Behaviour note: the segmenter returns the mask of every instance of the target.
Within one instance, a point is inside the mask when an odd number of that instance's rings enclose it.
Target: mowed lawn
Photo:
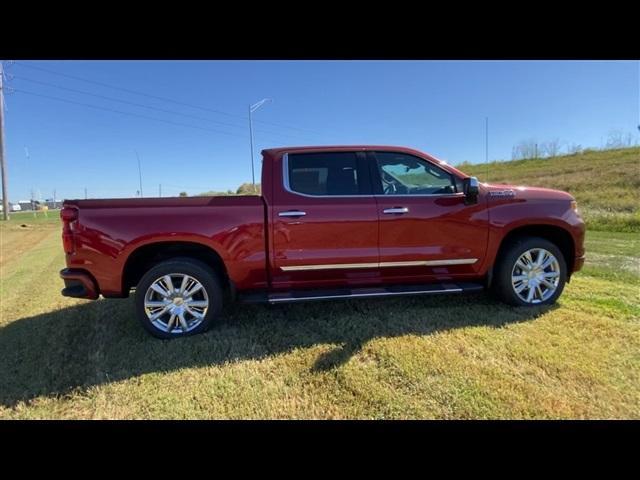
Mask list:
[[[65,266],[56,214],[46,221],[23,215],[1,224],[0,291],[0,418],[360,418],[364,419],[421,418],[640,418],[640,235],[631,233],[587,232],[588,261],[584,271],[574,277],[557,305],[551,308],[519,309],[502,305],[484,294],[473,295],[342,301],[276,306],[233,305],[226,308],[221,325],[204,335],[164,342],[146,335],[133,316],[132,299],[88,302],[61,297],[58,271]]]

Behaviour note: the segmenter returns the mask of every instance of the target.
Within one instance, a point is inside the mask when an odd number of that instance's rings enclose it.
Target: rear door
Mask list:
[[[379,239],[380,270],[385,282],[446,280],[464,276],[473,276],[479,269],[486,251],[488,235],[488,214],[481,197],[476,205],[465,205],[462,190],[462,181],[433,162],[410,154],[390,151],[377,151],[369,154],[373,182],[380,222]]]
[[[366,283],[377,276],[378,264],[378,220],[377,205],[371,190],[370,170],[364,153],[351,151],[326,151],[311,153],[292,153],[283,155],[280,160],[274,162],[274,201],[271,207],[272,229],[273,287],[282,289],[327,286],[344,286]]]

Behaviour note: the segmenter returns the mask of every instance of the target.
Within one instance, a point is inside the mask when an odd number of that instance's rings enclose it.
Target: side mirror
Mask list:
[[[463,180],[463,191],[465,195],[465,204],[467,205],[476,204],[479,191],[479,183],[477,177],[468,177]]]

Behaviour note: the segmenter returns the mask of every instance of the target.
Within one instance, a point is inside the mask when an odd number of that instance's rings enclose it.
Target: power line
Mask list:
[[[21,89],[12,88],[12,92],[17,92],[63,102],[111,112],[151,120],[162,122],[175,125],[197,129],[209,132],[212,132],[230,136],[244,138],[243,135],[206,128],[184,123],[172,121],[124,111],[84,103],[38,93],[26,91]]]
[[[63,102],[87,107],[131,116],[139,118],[147,119],[195,129],[236,137],[243,138],[243,135],[198,126],[189,124],[162,119],[120,110],[113,109],[96,105],[84,103],[53,96],[37,93],[11,87],[11,92],[25,93],[26,94]]]
[[[217,110],[164,97],[149,94],[93,80],[72,75],[65,74],[41,67],[23,63],[20,61],[14,61],[15,64],[24,67],[39,70],[64,77],[97,85],[122,91],[129,93],[185,106],[215,113],[231,117],[240,118],[247,121],[247,117]],[[272,122],[260,121],[255,122],[259,123],[311,133],[318,133],[307,129]]]
[[[171,114],[179,115],[204,121],[207,121],[225,126],[235,127],[244,129],[245,127],[240,125],[221,122],[202,117],[151,106],[119,99],[75,89],[36,80],[25,77],[14,75],[12,75],[13,78],[56,88],[67,91],[95,97],[124,104],[140,107]]]
[[[29,82],[51,87],[66,91],[94,97],[106,100],[139,107],[161,112],[191,118],[224,126],[245,129],[246,127],[242,125],[217,121],[205,117],[194,115],[184,113],[148,105],[93,93],[33,79],[26,77],[15,75],[11,75],[12,79],[17,79]],[[261,133],[266,133],[270,135],[283,136],[288,136],[296,138],[306,138],[290,134],[255,129]]]

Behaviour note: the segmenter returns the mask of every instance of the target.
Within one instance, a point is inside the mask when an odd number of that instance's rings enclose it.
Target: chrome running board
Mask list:
[[[382,287],[374,287],[352,288],[302,290],[268,293],[263,292],[241,295],[240,300],[249,303],[268,303],[273,304],[323,300],[379,297],[436,294],[475,292],[483,290],[483,285],[474,283],[440,283],[438,284],[408,285],[397,285]]]

